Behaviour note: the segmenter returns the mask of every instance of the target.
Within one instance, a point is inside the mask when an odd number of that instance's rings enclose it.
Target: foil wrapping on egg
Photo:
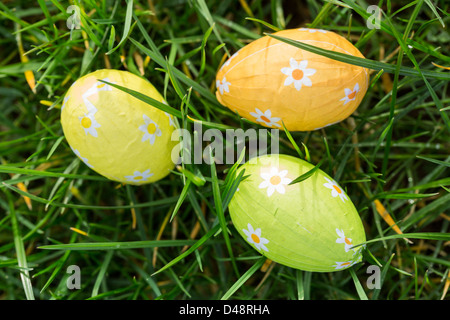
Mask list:
[[[219,102],[240,116],[265,127],[282,129],[282,122],[289,131],[313,131],[337,123],[347,118],[357,109],[367,90],[369,83],[369,74],[366,68],[337,61],[293,46],[268,36],[264,36],[241,48],[222,65],[216,76],[216,95]],[[302,28],[279,31],[276,35],[328,50],[364,58],[360,51],[345,38],[333,32],[319,29]]]
[[[174,117],[138,99],[127,93],[99,80],[101,80],[137,91],[161,102],[165,103],[164,99],[151,83],[145,79],[126,71],[104,69],[96,71],[84,76],[73,83],[64,98],[61,110],[61,122],[65,137],[75,155],[83,161],[88,167],[111,180],[129,184],[138,185],[157,181],[167,176],[174,167],[171,155],[178,142],[172,140],[172,134],[176,127]]]
[[[312,164],[300,159],[286,155],[264,155],[250,160],[237,170],[236,176],[243,170],[247,178],[241,181],[229,205],[229,211],[234,227],[248,244],[261,254],[278,263],[301,270],[319,272],[332,272],[346,269],[361,261],[364,245],[359,245],[366,241],[365,233],[361,219],[349,196],[336,181],[320,169],[315,170],[312,176],[300,182],[291,184],[293,180],[314,168]]]

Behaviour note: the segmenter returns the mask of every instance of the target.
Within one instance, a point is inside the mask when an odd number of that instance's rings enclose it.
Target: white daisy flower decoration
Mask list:
[[[346,268],[350,267],[358,262],[356,261],[347,261],[343,262],[335,262],[335,265],[333,267],[337,270]]]
[[[360,91],[359,85],[357,82],[352,90],[348,88],[345,88],[345,97],[341,99],[340,100],[340,101],[344,101],[344,105],[351,101],[355,100],[356,98],[357,93]]]
[[[148,169],[142,172],[138,171],[136,171],[132,174],[134,175],[125,176],[126,180],[130,182],[142,182],[147,180],[155,174],[151,173],[150,174],[150,169]]]
[[[224,91],[228,93],[229,93],[229,85],[231,85],[231,83],[227,81],[225,75],[222,80],[223,81],[217,80],[216,82],[216,86],[219,90],[221,95],[222,93],[223,95]]]
[[[101,81],[104,81],[111,83],[115,83],[116,82],[112,82],[109,78],[100,79],[103,80],[95,82],[83,95],[83,97],[88,97],[101,91],[112,91],[113,87],[103,82]]]
[[[96,81],[82,96],[82,98],[89,112],[94,112],[94,114],[97,110],[95,106],[88,100],[89,97],[101,91],[112,91],[113,87],[103,82],[99,81]],[[112,83],[109,78],[105,78],[101,80],[103,80]]]
[[[93,165],[90,164],[87,158],[81,156],[80,152],[78,150],[71,147],[70,147],[76,156],[88,166],[88,167],[93,168]]]
[[[272,113],[270,109],[268,109],[264,112],[257,108],[255,108],[255,112],[250,112],[250,116],[251,115],[256,118],[256,121],[261,123],[269,127],[280,127],[282,126],[278,123],[281,119],[277,117],[272,117]]]
[[[344,243],[345,245],[345,252],[348,252],[351,248],[353,245],[352,240],[351,238],[347,238],[344,233],[343,230],[336,229],[336,234],[337,232],[338,237],[336,241],[336,243]]]
[[[144,121],[144,124],[139,127],[140,132],[141,131],[145,133],[144,134],[141,141],[144,142],[149,139],[151,145],[153,145],[157,136],[161,136],[163,134],[162,133],[158,125],[146,115],[144,113],[143,117]]]
[[[239,50],[231,56],[222,66],[219,71],[223,70],[222,69],[230,64],[232,60],[233,59],[237,56],[240,50]]]
[[[281,194],[285,194],[285,188],[292,180],[286,177],[289,171],[285,170],[278,172],[278,168],[272,167],[269,172],[261,172],[260,175],[264,181],[260,183],[259,188],[263,189],[267,188],[267,194],[269,197],[276,191]]]
[[[71,96],[66,96],[65,98],[64,96],[63,103],[61,109],[62,111],[64,109],[66,104],[70,97]]]
[[[166,112],[163,113],[169,118],[169,125],[175,127],[175,125],[172,115]]]
[[[333,180],[327,179],[329,178],[324,177],[327,181],[327,183],[323,184],[326,188],[328,188],[332,190],[331,194],[334,198],[335,197],[339,196],[342,201],[344,202],[348,199],[341,187],[339,187],[337,183]]]
[[[311,33],[319,32],[323,33],[327,33],[327,31],[322,29],[305,28],[300,28],[299,31],[307,31]]]
[[[284,85],[289,87],[293,83],[295,88],[299,91],[303,87],[301,86],[306,86],[311,87],[312,83],[309,77],[315,74],[316,70],[311,68],[307,68],[308,62],[307,60],[303,60],[298,62],[293,58],[290,58],[290,67],[285,67],[281,69],[282,73],[288,76],[285,80]]]
[[[261,229],[259,228],[255,230],[254,229],[250,223],[248,223],[247,228],[249,229],[242,229],[245,234],[248,238],[246,239],[249,243],[254,245],[257,249],[261,251],[261,249],[267,252],[269,251],[265,245],[266,244],[270,241],[265,238],[261,237]]]
[[[98,137],[97,128],[101,127],[101,126],[96,120],[94,114],[96,113],[91,111],[91,112],[86,113],[82,116],[79,117],[80,123],[86,134],[86,135],[90,134],[94,137]]]

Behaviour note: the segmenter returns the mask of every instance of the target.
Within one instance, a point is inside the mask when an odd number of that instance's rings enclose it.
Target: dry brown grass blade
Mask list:
[[[403,233],[397,225],[389,213],[383,205],[377,198],[374,202],[376,209],[379,214],[390,227],[398,234],[403,234]],[[406,238],[404,238],[407,242],[412,243],[411,241]]]
[[[155,240],[160,240],[162,236],[162,234],[170,219],[172,213],[170,209],[169,211],[165,217]],[[157,257],[158,247],[155,247],[153,251],[153,255],[152,262],[153,267],[157,266],[156,265]]]
[[[449,272],[444,286],[443,293],[440,299],[440,300],[444,300],[444,299],[447,294],[448,290],[450,286],[450,272]]]

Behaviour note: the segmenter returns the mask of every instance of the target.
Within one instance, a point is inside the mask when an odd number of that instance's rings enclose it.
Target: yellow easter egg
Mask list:
[[[289,131],[309,131],[322,128],[344,120],[355,111],[366,93],[369,83],[368,69],[338,61],[300,49],[271,37],[265,36],[246,45],[227,60],[216,75],[216,95],[219,102],[244,118],[267,127],[282,129],[282,121]],[[276,35],[328,50],[364,58],[358,49],[347,40],[334,32],[317,29],[302,28],[279,31]]]
[[[172,158],[172,152],[177,145],[177,141],[172,141],[172,134],[176,128],[174,118],[169,114],[147,104],[129,94],[100,81],[101,80],[137,91],[161,102],[165,103],[163,98],[150,82],[138,76],[126,71],[105,69],[96,71],[84,76],[73,83],[65,96],[61,110],[61,122],[65,137],[73,151],[86,165],[98,173],[112,180],[124,183],[138,185],[154,182],[167,176],[174,165]]]

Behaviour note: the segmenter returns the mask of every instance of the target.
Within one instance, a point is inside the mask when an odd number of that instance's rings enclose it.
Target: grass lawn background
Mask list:
[[[257,0],[127,1],[23,1],[0,2],[0,299],[243,299],[416,299],[429,300],[448,299],[449,275],[450,172],[449,69],[450,65],[449,2],[445,1],[270,1]],[[179,124],[191,131],[193,125],[187,116],[203,121],[213,128],[255,128],[259,126],[243,121],[215,100],[215,74],[227,57],[265,33],[296,27],[320,28],[337,32],[354,44],[372,64],[371,86],[357,111],[346,121],[317,131],[280,133],[280,152],[308,159],[313,165],[323,160],[321,168],[344,187],[362,217],[368,240],[384,239],[368,243],[363,262],[348,270],[331,273],[313,273],[292,269],[264,259],[237,234],[226,210],[217,210],[216,201],[224,204],[233,181],[226,177],[232,165],[187,165],[185,169],[196,177],[178,171],[156,183],[139,187],[121,185],[97,175],[75,156],[64,138],[60,122],[60,110],[63,98],[70,85],[81,76],[101,68],[126,70],[145,77],[164,95],[170,106],[184,112]],[[384,13],[380,29],[369,29],[366,24],[368,4],[380,5]],[[72,15],[65,11],[70,4],[80,6],[82,28],[71,33],[65,22]],[[78,265],[81,271],[81,290],[71,290],[66,287],[67,267]],[[378,265],[381,271],[381,289],[366,287],[368,265]],[[219,218],[225,219],[230,237],[225,239],[218,224]]]

